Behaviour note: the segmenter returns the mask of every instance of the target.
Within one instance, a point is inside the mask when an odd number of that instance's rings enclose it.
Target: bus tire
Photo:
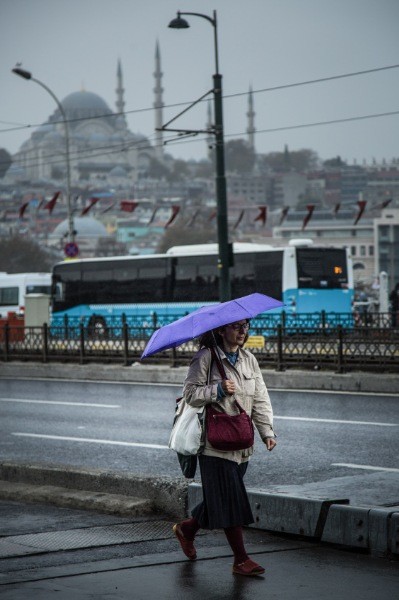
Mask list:
[[[105,319],[100,316],[93,315],[89,320],[88,325],[88,334],[90,338],[95,339],[108,339],[108,330]]]

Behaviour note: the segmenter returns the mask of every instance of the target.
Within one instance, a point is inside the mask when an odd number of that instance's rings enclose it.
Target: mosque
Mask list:
[[[146,170],[154,157],[162,162],[163,154],[162,132],[157,132],[154,147],[145,136],[130,131],[127,124],[124,111],[125,106],[122,67],[119,59],[117,67],[117,81],[115,110],[111,109],[102,97],[92,92],[86,91],[72,92],[61,101],[68,123],[71,177],[72,183],[76,185],[100,185],[122,182],[125,178],[134,184]],[[48,183],[65,180],[66,163],[65,158],[65,127],[58,107],[47,121],[37,128],[13,157],[13,171],[26,180]],[[160,52],[157,43],[155,55],[155,99],[154,103],[155,115],[155,127],[162,126],[162,78]]]

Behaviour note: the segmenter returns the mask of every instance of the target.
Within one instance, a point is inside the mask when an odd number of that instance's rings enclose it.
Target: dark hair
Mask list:
[[[228,325],[206,332],[198,338],[198,343],[200,348],[210,348],[215,346],[215,342],[219,347],[224,348],[223,339],[219,332],[220,330],[225,328]],[[249,334],[247,330],[243,344],[243,345],[248,341]],[[247,319],[247,322],[250,323],[249,319]]]

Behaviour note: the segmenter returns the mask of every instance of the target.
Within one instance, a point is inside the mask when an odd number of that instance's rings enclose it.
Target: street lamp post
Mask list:
[[[66,193],[68,222],[68,242],[73,243],[75,235],[72,209],[71,206],[71,179],[70,156],[69,128],[64,108],[52,90],[39,80],[33,77],[29,71],[17,67],[12,69],[12,72],[24,79],[34,81],[47,91],[55,101],[61,114],[65,130],[65,145],[66,167]]]
[[[219,72],[219,65],[216,11],[213,11],[213,18],[201,13],[187,12],[181,12],[179,11],[176,18],[169,23],[169,27],[179,29],[185,29],[189,27],[188,22],[180,16],[182,15],[195,16],[205,19],[212,24],[214,31],[215,63],[215,73],[213,77],[214,111],[215,126],[216,172],[217,225],[219,254],[218,260],[219,278],[219,297],[221,302],[226,301],[231,299],[231,290],[229,269],[231,261],[231,256],[228,238],[227,203],[224,148],[223,112],[222,101],[222,76]]]

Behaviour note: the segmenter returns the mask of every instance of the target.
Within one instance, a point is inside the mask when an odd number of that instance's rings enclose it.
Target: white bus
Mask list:
[[[68,319],[77,320],[92,329],[104,330],[111,325],[114,317],[136,318],[151,324],[153,315],[157,315],[160,325],[170,317],[178,318],[206,304],[219,302],[217,245],[213,244],[173,247],[164,255],[131,256],[79,259],[56,264],[53,269],[52,324],[58,326]],[[263,293],[285,302],[284,312],[291,318],[303,313],[314,315],[315,320],[320,320],[322,311],[332,313],[331,320],[340,314],[351,315],[353,295],[353,281],[351,261],[345,248],[334,248],[313,245],[310,240],[299,240],[281,248],[264,245],[234,243],[234,265],[230,270],[232,297],[236,298],[255,292]],[[281,313],[283,309],[273,309],[272,314]]]
[[[23,316],[25,311],[25,296],[29,294],[35,294],[39,293],[51,295],[51,273],[25,273],[9,274],[5,272],[0,272],[0,318],[7,318],[8,313],[15,313],[19,316]]]

